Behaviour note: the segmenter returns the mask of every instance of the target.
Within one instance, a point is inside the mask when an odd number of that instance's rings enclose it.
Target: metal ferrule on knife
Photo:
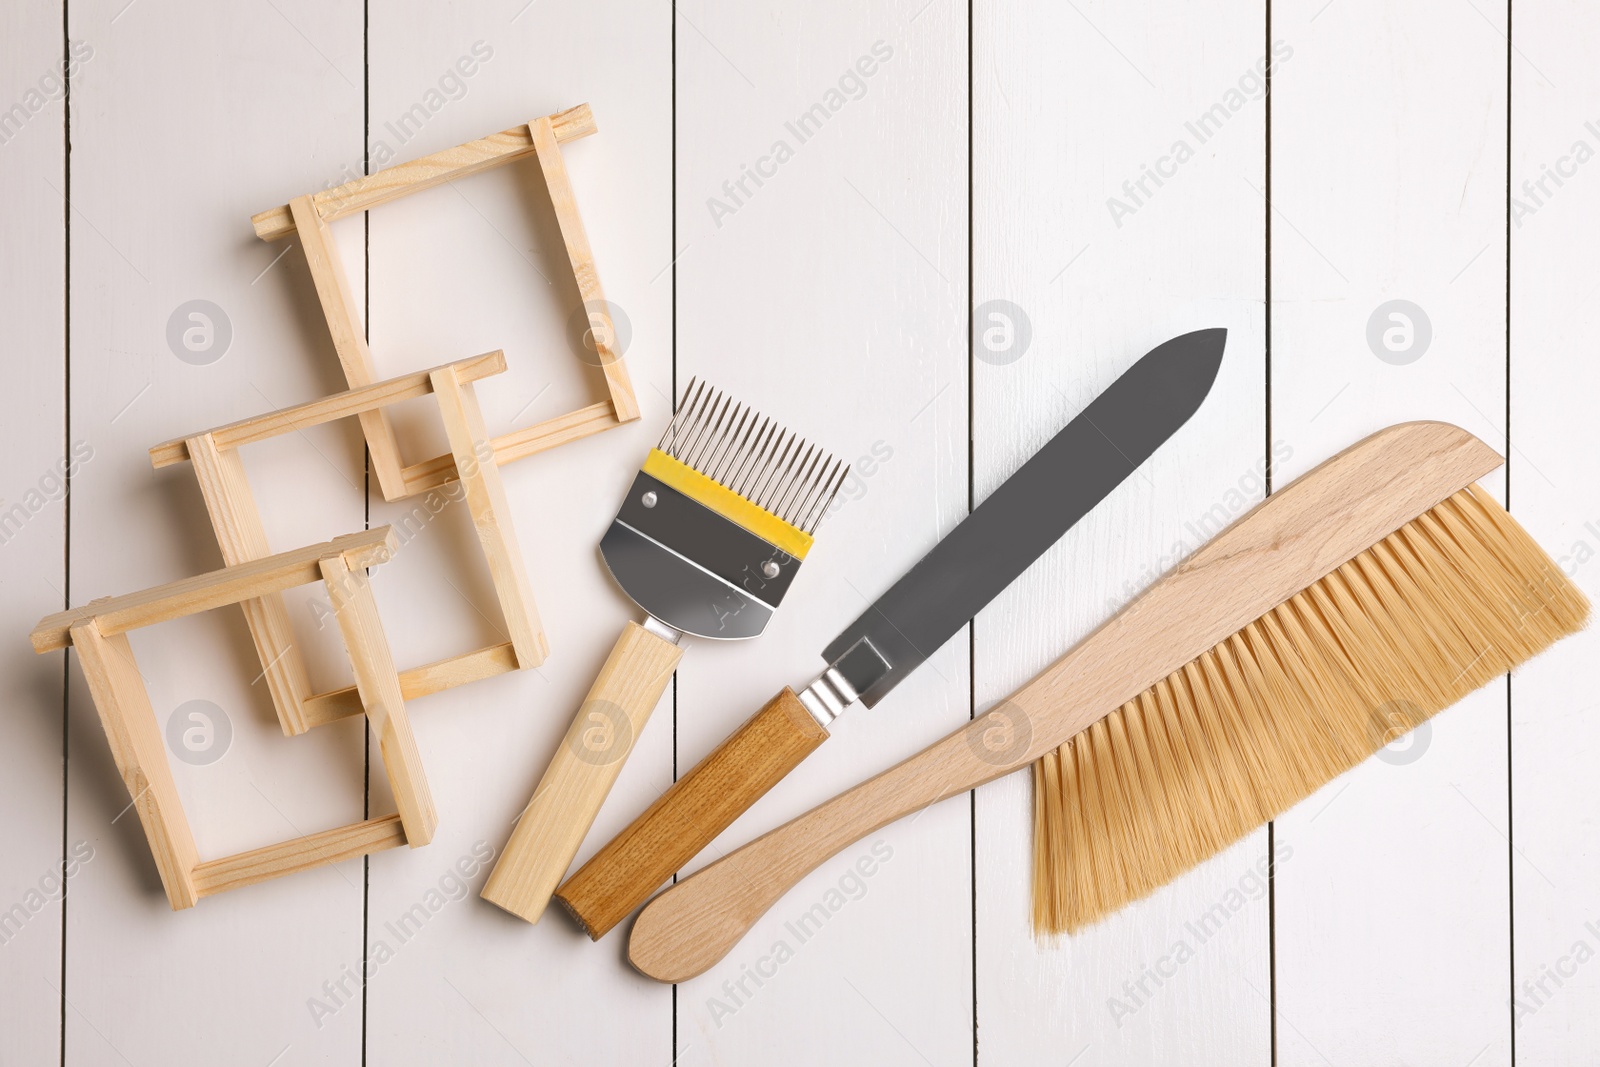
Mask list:
[[[827,668],[824,673],[797,694],[799,700],[822,727],[826,728],[848,707],[860,699],[862,693],[887,679],[893,668],[867,637],[862,637]]]

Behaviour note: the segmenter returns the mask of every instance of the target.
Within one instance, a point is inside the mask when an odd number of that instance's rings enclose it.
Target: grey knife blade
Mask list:
[[[873,706],[951,637],[1128,476],[1197,411],[1216,378],[1225,345],[1226,329],[1216,328],[1187,333],[1163,343],[1136,362],[1028,460],[826,647],[823,656],[868,707]]]

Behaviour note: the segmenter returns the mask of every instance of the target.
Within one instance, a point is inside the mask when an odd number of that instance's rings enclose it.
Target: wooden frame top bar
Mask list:
[[[295,550],[278,554],[119,597],[104,598],[42,619],[29,636],[36,654],[66,647],[70,642],[69,630],[77,623],[95,619],[102,635],[109,636],[321,580],[320,560],[340,556],[351,570],[361,570],[389,560],[398,545],[392,527],[386,525]]]
[[[209,432],[219,450],[235,449],[244,445],[329,422],[429,394],[433,391],[431,374],[452,367],[462,382],[475,381],[505,371],[506,365],[503,350],[494,351],[335,394],[313,401],[231,423],[225,426],[161,443],[149,449],[152,467],[159,468],[186,461],[189,457],[186,440]]]
[[[493,168],[535,153],[534,139],[528,125],[519,125],[492,135],[358,178],[345,184],[313,194],[311,198],[319,216],[328,222],[364,211],[403,196]],[[566,142],[598,132],[588,103],[548,116],[559,143]],[[271,242],[296,232],[288,204],[255,214],[251,220],[258,237]]]

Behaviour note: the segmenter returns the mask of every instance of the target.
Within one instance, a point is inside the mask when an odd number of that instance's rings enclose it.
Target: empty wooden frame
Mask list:
[[[76,649],[116,763],[148,839],[173,910],[191,907],[202,897],[339,860],[405,844],[416,847],[430,842],[438,820],[406,713],[402,692],[364,569],[386,561],[397,547],[392,530],[386,526],[312,546],[233,565],[206,574],[116,598],[106,598],[43,619],[30,634],[37,654],[72,645]],[[163,747],[162,734],[126,635],[128,631],[235,603],[281,594],[284,589],[322,580],[334,605],[356,679],[359,699],[378,743],[398,812],[213,861],[200,861]]]
[[[638,419],[640,413],[621,354],[614,346],[615,332],[559,145],[597,131],[587,103],[505,131],[371,174],[334,188],[296,198],[287,205],[259,213],[251,218],[258,236],[269,241],[298,233],[347,382],[353,390],[372,385],[375,375],[362,324],[327,224],[415,192],[482,172],[532,154],[538,158],[579,291],[590,318],[596,351],[610,399],[495,438],[491,446],[500,464]],[[392,425],[380,406],[359,412],[380,492],[390,502],[448,482],[455,457],[447,454],[406,466],[402,461]]]
[[[240,446],[347,417],[361,417],[364,426],[391,404],[431,394],[436,397],[451,451],[445,458],[448,481],[457,481],[488,564],[492,583],[500,604],[510,640],[398,673],[400,696],[409,700],[453,686],[542,663],[548,650],[514,531],[499,472],[499,452],[492,452],[472,382],[505,370],[504,353],[496,351],[337,394],[155,446],[149,452],[156,468],[191,460],[226,563],[234,566],[269,554],[265,531],[238,452]],[[262,665],[267,686],[285,733],[293,736],[318,725],[361,713],[367,700],[359,684],[313,695],[281,593],[270,592],[240,601]]]

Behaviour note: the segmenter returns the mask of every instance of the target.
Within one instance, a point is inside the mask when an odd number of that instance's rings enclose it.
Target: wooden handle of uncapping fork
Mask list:
[[[531,923],[537,922],[575,855],[639,735],[669,682],[683,651],[681,647],[630,621],[614,646],[515,827],[482,892],[482,897]]]
[[[787,686],[592,858],[558,890],[557,896],[595,940],[601,938],[830,736]]]

